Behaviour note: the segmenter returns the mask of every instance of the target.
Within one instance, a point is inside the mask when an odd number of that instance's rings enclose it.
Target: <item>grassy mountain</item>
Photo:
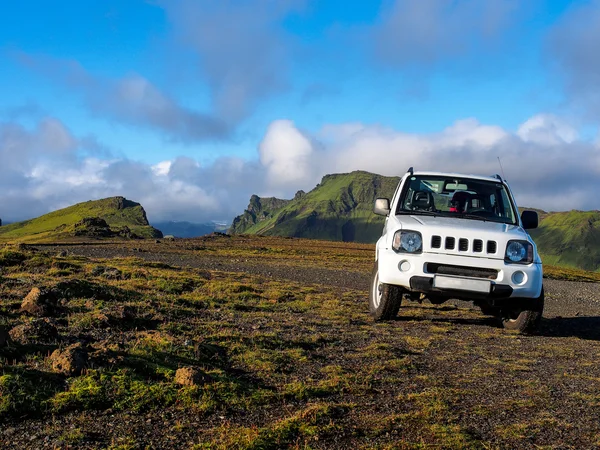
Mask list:
[[[351,173],[343,174],[326,175],[318,186],[308,193],[300,191],[293,200],[263,199],[257,196],[252,196],[248,209],[234,220],[230,232],[234,234],[242,233],[300,237],[332,240],[366,242],[374,242],[381,233],[384,218],[372,214],[374,200],[378,197],[391,198],[400,178],[395,177],[386,177],[362,171],[356,171]]]
[[[252,195],[248,207],[242,215],[238,216],[233,220],[232,225],[229,231],[233,234],[252,233],[247,231],[254,226],[270,219],[282,208],[293,200],[284,200],[273,197],[265,198],[261,198],[256,195]],[[298,198],[304,194],[303,191],[299,191],[294,198]]]
[[[538,229],[532,230],[531,234],[537,244],[543,259],[544,263],[548,264],[579,268],[595,271],[600,271],[600,211],[574,211],[549,213],[543,216]]]
[[[67,239],[77,237],[89,237],[96,238],[105,237],[142,238],[161,237],[161,232],[149,225],[144,208],[139,204],[121,197],[112,197],[99,200],[84,202],[46,214],[37,218],[0,227],[0,241],[40,242],[48,240]]]

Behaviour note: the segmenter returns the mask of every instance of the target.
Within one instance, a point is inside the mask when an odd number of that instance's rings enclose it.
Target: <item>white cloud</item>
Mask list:
[[[51,118],[45,118],[39,125],[39,145],[42,150],[51,153],[65,154],[72,152],[76,149],[77,143],[63,124],[58,120]]]
[[[162,161],[151,167],[151,168],[155,175],[160,176],[164,176],[168,175],[172,162],[170,161]]]
[[[85,106],[94,114],[124,124],[150,129],[162,134],[169,140],[186,143],[227,139],[233,130],[222,120],[209,113],[200,111],[186,106],[143,76],[134,73],[115,79],[91,75],[79,62],[42,56],[19,53],[19,58],[22,63],[48,76],[52,79],[68,87],[70,93],[78,94],[83,98]],[[49,128],[48,132],[58,133],[59,130]],[[51,123],[41,126],[52,127]]]
[[[545,145],[558,145],[564,143],[572,143],[578,139],[578,133],[576,129],[558,117],[550,114],[537,114],[526,121],[517,129],[517,135],[525,142],[530,142]]]
[[[270,124],[264,137],[259,146],[260,161],[267,171],[269,183],[275,187],[288,186],[296,186],[299,188],[313,179],[312,158],[314,152],[313,144],[309,138],[296,128],[290,120],[277,120]]]
[[[150,221],[183,220],[201,222],[214,219],[229,220],[244,210],[251,194],[291,198],[298,189],[311,190],[324,174],[365,170],[389,176],[401,176],[410,165],[417,169],[492,174],[500,171],[497,158],[501,157],[505,173],[521,205],[553,210],[600,208],[600,202],[595,194],[600,190],[600,148],[595,143],[581,141],[574,130],[557,117],[542,114],[528,119],[514,132],[468,119],[459,121],[437,133],[425,134],[407,133],[379,126],[358,123],[327,125],[312,136],[300,130],[290,120],[277,120],[270,124],[257,150],[257,158],[253,160],[225,157],[203,166],[193,158],[184,156],[154,164],[113,157],[80,157],[90,139],[78,139],[57,119],[43,119],[30,129],[11,123],[0,123],[0,217],[9,221],[26,219],[82,201],[120,195],[141,203],[146,208]]]

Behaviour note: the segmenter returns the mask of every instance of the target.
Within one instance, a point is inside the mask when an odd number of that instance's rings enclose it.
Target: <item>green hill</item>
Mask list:
[[[112,197],[104,199],[84,202],[46,214],[37,218],[0,227],[0,241],[36,242],[78,238],[149,238],[162,237],[161,232],[149,225],[144,208],[139,204],[121,197]]]
[[[594,271],[600,271],[600,211],[575,211],[547,213],[541,221],[538,229],[531,231],[531,235],[537,244],[544,263],[549,264],[577,268]]]
[[[231,234],[258,234],[362,242],[374,242],[381,233],[384,219],[372,213],[374,200],[378,197],[391,197],[399,181],[398,177],[386,177],[361,171],[345,174],[326,175],[314,189],[307,193],[300,191],[293,200],[263,199],[257,196],[252,196],[248,209],[240,216],[236,217],[230,230]]]

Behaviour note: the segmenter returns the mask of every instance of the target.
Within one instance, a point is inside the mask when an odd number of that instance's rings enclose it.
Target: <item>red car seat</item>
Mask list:
[[[454,193],[451,201],[451,205],[449,210],[450,212],[463,213],[465,212],[469,203],[471,199],[471,195],[467,192],[463,191],[459,191]]]

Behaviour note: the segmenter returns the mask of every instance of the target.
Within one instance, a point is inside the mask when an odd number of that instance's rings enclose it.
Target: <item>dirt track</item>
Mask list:
[[[66,251],[77,255],[96,258],[129,257],[133,256],[152,261],[160,262],[175,266],[190,267],[211,270],[248,273],[275,279],[286,279],[309,284],[319,284],[347,289],[367,290],[370,274],[366,270],[358,271],[339,270],[321,267],[307,267],[282,265],[278,261],[267,258],[255,260],[215,255],[157,251],[157,246],[139,247],[118,247],[103,245],[74,245],[76,246],[43,247],[44,250]],[[544,283],[546,294],[546,300],[544,317],[550,318],[563,317],[600,316],[600,283],[554,280],[546,279]],[[162,243],[163,247],[168,247],[169,243]],[[458,303],[462,306],[467,306],[467,303]]]

